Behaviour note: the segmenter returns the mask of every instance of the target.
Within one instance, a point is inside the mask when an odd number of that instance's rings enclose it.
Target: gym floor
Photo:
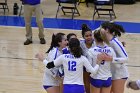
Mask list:
[[[106,21],[109,19],[107,16],[99,18],[95,17],[95,20],[92,20],[93,10],[93,4],[89,2],[89,8],[88,6],[87,8],[85,3],[81,3],[78,7],[79,13],[80,11],[81,16],[75,16],[73,21],[71,18],[71,15],[64,16],[61,11],[60,14],[59,12],[58,19],[55,19],[56,10],[58,5],[57,4],[54,0],[43,0],[42,4],[42,8],[44,17],[45,37],[47,43],[44,45],[39,44],[38,33],[38,29],[36,26],[35,19],[34,17],[32,22],[33,30],[33,44],[26,46],[23,45],[23,42],[26,40],[25,35],[25,31],[23,15],[21,15],[21,17],[13,15],[13,7],[14,3],[18,3],[19,7],[22,3],[18,0],[8,0],[8,4],[10,11],[6,13],[5,17],[3,14],[3,10],[0,10],[0,93],[46,93],[44,89],[42,87],[42,80],[44,69],[45,68],[42,63],[43,62],[40,62],[34,57],[36,53],[41,52],[45,54],[45,53],[50,45],[51,40],[51,36],[53,33],[62,32],[66,34],[72,32],[77,34],[78,38],[82,38],[80,28],[82,23],[86,23],[87,24],[93,29],[97,28],[101,22]],[[127,64],[130,74],[130,80],[135,80],[140,79],[140,47],[140,30],[140,25],[139,27],[140,21],[140,16],[139,18],[140,13],[139,8],[140,10],[140,2],[138,1],[137,0],[136,4],[129,5],[125,5],[115,4],[115,7],[114,7],[117,18],[114,21],[124,26],[127,32],[127,33],[123,35],[120,39],[121,41],[125,41],[126,43],[126,47],[125,47],[128,53],[129,57],[129,61],[128,66]],[[126,88],[124,93],[139,93],[139,91],[136,91]],[[22,14],[24,11],[23,9]]]

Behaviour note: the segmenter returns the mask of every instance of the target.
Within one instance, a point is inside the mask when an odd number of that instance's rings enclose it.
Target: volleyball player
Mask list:
[[[69,33],[67,36],[67,41],[70,42],[68,41],[72,38],[77,38],[77,35],[74,33]],[[67,46],[66,48],[65,48],[61,51],[63,51],[63,54],[69,54],[70,52]]]
[[[101,58],[100,59],[102,59],[108,61],[112,61],[117,64],[113,64],[111,65],[112,77],[113,81],[112,82],[112,86],[111,93],[124,93],[124,89],[125,83],[129,75],[128,70],[126,66],[126,62],[128,62],[128,56],[126,51],[125,50],[125,49],[122,44],[117,37],[120,37],[121,35],[121,33],[125,33],[125,31],[122,26],[117,24],[108,22],[105,22],[101,24],[101,33],[103,40],[113,48],[116,54],[116,57],[112,57],[104,54],[103,53],[101,57],[99,56],[101,55],[97,56]]]
[[[57,33],[55,36],[53,33],[52,38],[52,40],[51,45],[47,52],[48,54],[47,58],[45,60],[42,54],[37,54],[36,56],[39,60],[44,62],[45,66],[47,64],[46,61],[52,61],[54,60],[59,56],[63,54],[62,51],[62,49],[66,47],[68,42],[67,43],[67,39],[64,33]],[[43,79],[43,85],[44,89],[48,92],[46,93],[61,93],[59,92],[60,90],[60,86],[59,88],[60,82],[60,80],[56,79],[59,67],[56,67],[52,69],[47,69],[46,67]]]
[[[90,93],[110,93],[112,82],[112,76],[110,68],[111,70],[111,62],[108,62],[104,60],[103,59],[102,63],[101,63],[98,71],[97,74],[93,75],[92,74],[90,75],[91,77],[90,81],[91,85],[90,89]],[[100,34],[100,30],[96,30],[95,32],[94,30],[94,39],[96,43],[96,46],[93,48],[89,49],[89,53],[90,55],[93,59],[92,67],[93,65],[93,68],[97,60],[97,55],[102,53],[106,53],[108,55],[115,57],[116,55],[113,49],[105,44],[103,41],[103,40]]]
[[[80,45],[82,49],[83,53],[84,56],[87,57],[90,62],[92,62],[92,58],[88,55],[88,50],[93,47],[95,46],[94,39],[93,38],[91,29],[85,24],[83,24],[82,27],[82,33],[81,33],[84,40],[80,40]],[[90,73],[89,73],[84,69],[84,81],[86,92],[86,93],[90,93],[90,75],[89,77]]]

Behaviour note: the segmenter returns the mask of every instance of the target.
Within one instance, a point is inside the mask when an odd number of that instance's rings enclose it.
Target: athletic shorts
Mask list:
[[[84,85],[70,84],[64,84],[63,90],[64,88],[63,93],[85,93]]]
[[[45,90],[51,87],[52,87],[54,86],[49,86],[43,85],[43,87]]]
[[[121,79],[126,79],[127,81],[128,77],[126,77]]]
[[[110,87],[112,84],[112,78],[110,77],[106,80],[96,79],[90,78],[90,82],[92,86],[99,88],[104,87]]]
[[[59,86],[60,82],[60,81],[55,78],[51,75],[46,72],[45,71],[43,78],[43,85],[48,86]]]

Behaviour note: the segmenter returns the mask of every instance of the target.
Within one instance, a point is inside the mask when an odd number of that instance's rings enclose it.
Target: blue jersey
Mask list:
[[[40,4],[40,0],[22,0],[22,1],[24,4],[35,5]]]
[[[68,48],[68,47],[62,49],[63,54],[70,54],[70,52]]]

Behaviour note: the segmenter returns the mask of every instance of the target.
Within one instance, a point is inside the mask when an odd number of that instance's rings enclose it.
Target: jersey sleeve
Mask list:
[[[92,58],[92,62],[90,62],[93,67],[96,65],[97,58],[97,54],[93,51],[94,49],[92,47],[90,50],[89,48],[88,55]]]
[[[128,56],[124,48],[120,42],[116,40],[113,41],[113,46],[112,47],[114,50],[116,54],[116,57],[113,57],[113,63],[127,63],[128,61]]]
[[[111,50],[112,55],[113,59],[112,63],[120,64],[121,63],[126,63],[127,61],[127,57],[122,58],[124,57],[121,58],[117,58],[116,55],[115,51],[111,48],[110,50]]]
[[[54,60],[57,55],[57,49],[55,48],[53,48],[48,54],[46,58],[43,60],[43,64],[46,66],[48,62],[50,62]]]
[[[62,65],[63,64],[64,56],[65,55],[61,55],[54,60],[54,64],[56,67]]]
[[[49,62],[55,60],[57,56],[58,52],[57,48],[53,48],[48,54],[47,59]]]
[[[90,63],[86,57],[83,57],[83,59],[84,65],[88,72],[93,73],[91,74],[96,74],[99,68],[99,65],[97,63],[93,68]]]
[[[124,58],[121,58],[113,57],[113,59],[112,63],[127,63],[128,61],[128,57]]]

